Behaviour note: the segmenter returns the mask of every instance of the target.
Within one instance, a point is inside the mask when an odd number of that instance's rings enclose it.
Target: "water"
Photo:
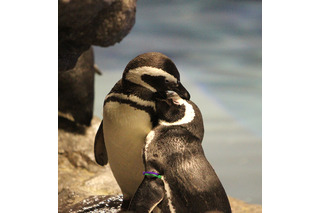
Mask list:
[[[150,51],[159,51],[169,56],[176,64],[181,76],[181,81],[191,94],[191,98],[200,108],[204,117],[205,133],[203,144],[207,158],[213,166],[225,188],[228,195],[241,199],[247,202],[261,204],[261,180],[262,176],[261,155],[261,112],[262,108],[261,97],[261,1],[215,1],[211,0],[193,1],[158,1],[138,0],[136,23],[129,35],[119,44],[106,48],[95,47],[95,57],[96,63],[103,72],[103,76],[96,76],[94,114],[102,119],[102,105],[105,96],[116,82],[121,78],[123,69],[130,60],[139,54]]]

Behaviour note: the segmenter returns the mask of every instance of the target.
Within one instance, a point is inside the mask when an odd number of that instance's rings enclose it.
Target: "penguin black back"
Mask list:
[[[168,92],[165,98],[157,100],[156,107],[156,112],[160,118],[159,125],[150,132],[146,139],[146,145],[144,149],[144,156],[147,174],[144,179],[131,202],[130,209],[139,212],[150,212],[157,206],[163,212],[199,212],[214,211],[231,212],[230,204],[224,189],[215,172],[205,157],[201,144],[204,135],[202,118],[199,108],[192,102],[181,99],[176,93]],[[155,177],[153,174],[159,174]]]

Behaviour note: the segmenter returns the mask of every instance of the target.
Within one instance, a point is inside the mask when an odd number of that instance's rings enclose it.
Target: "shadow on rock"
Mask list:
[[[61,209],[61,213],[85,213],[89,212],[110,213],[115,213],[120,211],[121,209],[121,205],[123,200],[123,196],[121,195],[112,196],[112,195],[105,196],[101,195],[103,196],[91,196],[85,199],[66,209]]]
[[[58,117],[58,129],[64,130],[71,133],[79,134],[84,135],[86,131],[86,127],[85,127],[74,122],[66,118],[59,116]]]

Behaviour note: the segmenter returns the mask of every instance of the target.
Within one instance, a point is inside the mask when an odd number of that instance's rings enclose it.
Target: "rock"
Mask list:
[[[136,0],[59,0],[58,3],[58,43],[59,47],[58,58],[58,70],[63,72],[59,72],[59,98],[58,103],[59,115],[67,118],[78,124],[90,126],[93,113],[94,83],[94,73],[102,74],[94,64],[93,51],[90,45],[96,45],[106,47],[121,41],[129,32],[135,23]]]
[[[67,126],[70,128],[59,128],[58,135],[58,163],[59,167],[58,176],[58,189],[59,213],[82,212],[119,212],[122,201],[121,191],[110,169],[109,165],[103,167],[95,163],[93,148],[94,150],[94,138],[101,120],[94,116],[91,127],[79,126],[64,118],[59,119],[59,126]],[[261,205],[255,205],[249,204],[234,198],[229,197],[230,202],[233,213],[247,213],[245,212],[255,213],[262,212]]]
[[[71,206],[67,209],[66,208],[65,212],[77,213],[75,212],[95,212],[104,213],[102,212],[114,213],[118,212],[120,213],[121,209],[121,204],[124,198],[120,195],[115,196],[107,195],[109,196],[105,196],[99,195],[101,196],[90,196],[87,198]],[[233,213],[261,213],[262,209],[261,205],[256,205],[248,204],[242,201],[229,197],[229,199]],[[221,213],[223,212],[217,211],[209,211],[212,212]]]
[[[121,194],[120,188],[118,186],[108,165],[103,167],[95,163],[93,148],[94,146],[94,138],[100,122],[98,118],[94,117],[91,126],[87,128],[82,126],[75,125],[68,129],[66,128],[59,128],[58,133],[58,163],[59,167],[58,176],[58,192],[59,212],[66,212],[72,205],[85,199],[91,196],[97,196],[114,195]],[[59,126],[67,126],[73,123],[65,119],[59,119]]]
[[[58,72],[58,109],[60,113],[64,113],[63,115],[67,117],[80,124],[89,126],[93,115],[94,89],[94,76],[96,71],[96,67],[94,65],[94,60],[93,49],[89,47],[89,50],[85,51],[78,59],[76,65],[73,69],[63,72]]]
[[[124,198],[120,195],[114,196],[108,195],[110,196],[103,196],[99,195],[101,196],[91,196],[64,210],[63,213],[73,213],[86,212],[113,213],[120,212],[123,199]]]
[[[65,71],[73,68],[77,61],[78,57],[92,45],[96,45],[106,47],[121,41],[130,31],[135,22],[136,4],[136,0],[58,0],[58,7],[59,12],[58,17],[58,37],[59,51],[58,55],[59,63],[59,71]]]
[[[227,197],[229,198],[230,206],[231,204],[232,213],[261,213],[262,211],[262,206],[257,204],[249,204],[237,199],[231,197]]]

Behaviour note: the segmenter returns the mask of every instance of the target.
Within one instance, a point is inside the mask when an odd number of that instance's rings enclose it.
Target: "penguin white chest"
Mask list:
[[[144,170],[144,166],[143,162],[142,153],[145,142],[146,135],[151,131],[152,125],[150,115],[146,112],[133,107],[128,104],[124,104],[117,102],[107,102],[104,107],[103,120],[103,129],[108,158],[112,171],[125,197],[127,196],[132,197],[142,181],[144,177],[142,174]]]

